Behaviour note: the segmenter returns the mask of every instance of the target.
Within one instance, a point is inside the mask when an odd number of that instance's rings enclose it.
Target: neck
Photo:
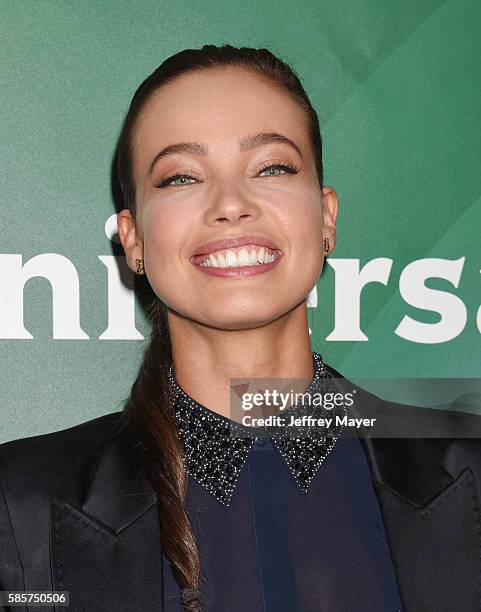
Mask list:
[[[232,378],[301,378],[310,380],[313,376],[312,355],[308,327],[306,302],[304,301],[285,315],[268,324],[252,329],[223,330],[205,326],[181,316],[170,310],[168,315],[174,367],[177,382],[189,396],[202,405],[223,416],[230,417],[230,383]]]

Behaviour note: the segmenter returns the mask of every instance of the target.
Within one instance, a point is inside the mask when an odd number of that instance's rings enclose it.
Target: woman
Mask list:
[[[69,610],[338,611],[479,610],[480,531],[477,483],[481,477],[477,440],[367,439],[346,435],[344,426],[332,427],[326,435],[292,435],[283,428],[265,436],[249,434],[230,413],[230,381],[234,378],[306,379],[310,394],[354,387],[311,349],[305,300],[319,278],[325,257],[335,249],[338,203],[335,191],[323,184],[321,141],[317,116],[293,70],[267,50],[208,46],[172,55],[144,81],[135,94],[118,143],[118,172],[124,207],[118,215],[119,234],[131,270],[146,275],[156,297],[150,309],[153,325],[152,338],[124,411],[103,416],[64,431],[11,442],[1,446],[0,581],[1,589],[69,591]],[[358,388],[357,413],[393,415],[398,407]]]

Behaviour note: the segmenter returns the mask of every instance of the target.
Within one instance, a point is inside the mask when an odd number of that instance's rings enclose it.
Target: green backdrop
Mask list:
[[[1,441],[57,430],[121,408],[128,395],[147,341],[148,327],[130,289],[119,287],[114,257],[122,258],[119,250],[106,234],[105,223],[115,213],[110,184],[111,167],[116,139],[134,89],[164,58],[182,49],[210,43],[267,47],[294,66],[318,110],[325,147],[326,180],[339,194],[338,244],[311,298],[309,316],[313,345],[331,365],[349,377],[479,377],[481,336],[481,182],[481,73],[480,66],[481,6],[480,0],[337,0],[257,2],[214,0],[207,2],[98,0],[0,0],[0,42],[1,134],[0,337]],[[359,269],[373,280],[360,293],[357,332],[355,324],[357,297],[349,294]]]

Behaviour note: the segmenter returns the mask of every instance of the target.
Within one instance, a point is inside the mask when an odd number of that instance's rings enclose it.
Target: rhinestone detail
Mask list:
[[[170,396],[179,430],[179,434],[188,474],[192,477],[221,503],[228,507],[241,472],[257,435],[252,428],[244,426],[203,406],[187,395],[176,381],[173,363],[169,363],[168,372]],[[342,426],[328,428],[325,436],[313,436],[311,432],[298,437],[286,435],[285,428],[280,428],[269,438],[281,456],[299,488],[306,493],[312,480],[325,459],[332,450],[342,431]],[[327,370],[320,354],[312,352],[314,363],[314,375],[305,393],[322,392],[333,390],[331,377]],[[316,406],[306,406],[301,404],[288,409],[288,413],[296,416],[311,415],[317,417],[330,417],[345,413],[345,407],[330,410]]]

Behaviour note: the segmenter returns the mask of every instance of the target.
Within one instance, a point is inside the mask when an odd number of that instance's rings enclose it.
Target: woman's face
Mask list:
[[[127,209],[119,213],[119,232],[131,268],[135,269],[135,258],[143,256],[145,272],[154,291],[172,310],[194,321],[219,329],[245,329],[264,325],[284,315],[303,302],[318,280],[323,265],[322,238],[327,235],[334,246],[337,199],[331,188],[324,189],[324,229],[321,211],[321,195],[304,115],[292,99],[269,82],[250,72],[225,68],[204,70],[182,76],[153,94],[142,111],[133,135],[134,179],[136,188],[137,218],[134,224]],[[248,237],[247,244],[213,245],[207,243]],[[263,240],[270,244],[261,251]]]

